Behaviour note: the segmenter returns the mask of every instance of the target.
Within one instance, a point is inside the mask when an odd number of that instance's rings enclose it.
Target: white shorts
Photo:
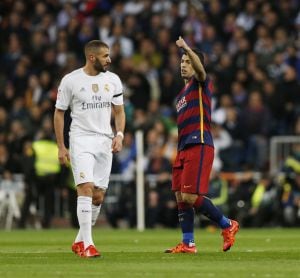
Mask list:
[[[102,135],[89,135],[85,136],[78,136],[74,138],[70,138],[70,154],[71,166],[76,186],[77,185],[88,182],[92,182],[95,186],[103,189],[107,189],[109,181],[109,177],[111,172],[112,162],[112,139],[106,136]]]

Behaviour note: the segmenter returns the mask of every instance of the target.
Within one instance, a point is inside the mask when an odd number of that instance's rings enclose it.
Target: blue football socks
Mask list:
[[[231,222],[230,219],[229,219],[223,215],[221,219],[218,224],[219,224],[219,226],[223,229],[227,228],[231,226]]]
[[[199,210],[199,212],[203,214],[209,218],[211,220],[215,222],[223,229],[230,227],[231,225],[230,219],[229,219],[223,215],[221,211],[212,203],[210,199],[200,196],[203,198],[199,207],[194,207]]]
[[[178,213],[179,221],[181,228],[183,237],[182,241],[186,244],[194,244],[194,211],[193,207],[180,204],[179,206]]]

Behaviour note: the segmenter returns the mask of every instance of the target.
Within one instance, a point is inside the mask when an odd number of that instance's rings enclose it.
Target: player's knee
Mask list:
[[[187,193],[183,193],[181,194],[183,202],[189,204],[189,205],[193,205],[195,202],[198,196],[199,195]]]
[[[175,194],[176,199],[177,203],[183,202],[182,198],[181,193],[180,191],[176,191]]]
[[[105,194],[105,190],[99,189],[94,189],[93,194],[93,199],[92,201],[94,205],[98,206],[102,204],[103,203]]]
[[[91,183],[85,183],[77,185],[77,192],[79,196],[88,196],[92,197],[93,195],[93,184]]]
[[[104,199],[104,196],[93,196],[93,198],[92,203],[96,206],[98,206],[102,204]]]

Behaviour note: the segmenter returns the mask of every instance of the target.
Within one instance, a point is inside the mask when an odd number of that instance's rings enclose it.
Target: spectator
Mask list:
[[[169,185],[171,181],[171,164],[169,160],[162,155],[162,148],[157,145],[152,150],[150,154],[150,159],[147,167],[146,174],[153,174],[157,175],[157,183],[155,188],[150,188],[148,196],[148,204],[146,224],[148,227],[153,228],[159,223],[165,226],[170,227],[177,227],[177,207],[175,199],[172,193],[169,189]]]
[[[226,109],[225,121],[223,124],[223,126],[227,131],[230,135],[232,139],[232,143],[230,147],[225,151],[221,154],[226,156],[227,158],[223,167],[224,170],[229,171],[241,171],[244,163],[245,153],[245,143],[243,139],[243,128],[242,124],[240,120],[238,108],[231,106]]]
[[[24,174],[24,181],[25,185],[24,194],[25,194],[21,210],[21,216],[18,225],[19,228],[26,228],[29,221],[30,211],[30,207],[36,209],[38,204],[38,194],[37,185],[35,181],[36,174],[34,167],[35,159],[35,155],[32,146],[32,142],[29,140],[24,143],[24,144],[21,156],[21,167]],[[35,219],[35,223],[31,223],[36,227],[34,228],[39,228],[40,224],[38,219]]]
[[[228,182],[220,176],[220,172],[213,168],[211,173],[210,180],[210,187],[209,191],[208,196],[212,201],[214,205],[225,213],[228,214],[229,209],[228,208]]]
[[[76,10],[70,2],[65,2],[62,7],[57,16],[56,22],[58,28],[66,28],[71,18],[76,16]]]
[[[245,10],[240,12],[237,17],[236,22],[237,26],[241,27],[247,32],[249,32],[255,27],[257,18],[256,13],[257,6],[255,2],[253,1],[248,1],[245,6]]]
[[[200,17],[201,11],[197,10],[197,8],[193,6],[190,6],[189,9],[188,14],[182,25],[182,30],[184,35],[184,39],[187,43],[189,46],[194,47],[199,46],[199,45],[203,39],[203,24],[200,20]]]
[[[14,166],[14,164],[10,156],[9,157],[9,152],[7,146],[3,144],[0,144],[0,173],[1,177],[3,175],[9,176],[15,171]]]
[[[132,133],[128,132],[125,132],[124,136],[122,152],[118,153],[117,155],[117,159],[121,169],[120,172],[122,176],[123,180],[130,181],[134,179],[135,169],[136,150],[136,146],[134,137],[133,137]]]
[[[14,173],[21,173],[21,168],[20,164],[21,160],[20,155],[22,152],[24,143],[28,137],[28,135],[25,129],[24,125],[20,120],[16,119],[11,122],[9,129],[7,137],[7,145],[11,160],[13,161],[14,167]]]
[[[120,44],[121,52],[122,56],[127,57],[131,57],[133,54],[133,44],[132,40],[128,38],[123,35],[123,28],[121,24],[117,24],[117,23],[113,26],[112,30],[112,34],[111,36],[107,38],[107,44],[111,47],[117,40]]]
[[[256,169],[262,170],[266,166],[267,160],[267,139],[270,131],[269,128],[269,124],[271,120],[270,113],[268,109],[263,102],[263,100],[259,91],[252,91],[249,96],[249,99],[246,108],[242,111],[241,116],[242,124],[244,133],[243,137],[246,142],[246,162],[249,167]]]
[[[135,109],[141,109],[145,111],[147,110],[148,103],[149,103],[151,95],[151,90],[149,82],[144,75],[139,72],[135,70],[134,70],[131,75],[126,82],[128,87],[130,91],[130,95],[129,98]]]
[[[277,207],[278,202],[277,202],[277,190],[275,186],[272,181],[272,178],[266,172],[256,186],[252,195],[251,200],[251,207],[249,211],[249,221],[248,225],[252,227],[272,226],[277,224],[274,216],[276,211],[280,207]]]
[[[284,109],[283,113],[287,116],[287,125],[288,130],[292,130],[294,122],[295,122],[295,117],[299,110],[300,101],[299,90],[300,88],[299,83],[296,76],[296,72],[294,68],[289,66],[284,69],[285,70],[283,78],[283,82],[279,84],[278,89],[279,89],[281,94],[283,94],[283,103]]]
[[[279,92],[276,86],[276,84],[269,79],[268,79],[263,83],[263,87],[262,91],[264,100],[264,102],[270,111],[272,119],[273,119],[272,123],[269,123],[270,128],[272,134],[279,135],[287,133],[286,126],[287,126],[285,113],[283,113],[282,109],[282,105],[284,97],[282,93]]]
[[[297,49],[294,45],[287,47],[287,56],[285,62],[288,65],[294,68],[296,72],[297,80],[299,80],[300,78],[300,58],[298,52],[297,54]]]
[[[288,178],[284,184],[282,185],[282,189],[281,202],[283,214],[283,225],[286,226],[290,227],[295,226],[299,226],[300,224],[300,175],[298,172],[294,173],[293,177]]]
[[[53,129],[52,119],[48,118],[45,118],[42,124],[42,128],[37,136],[37,140],[33,142],[32,146],[35,156],[34,166],[35,176],[35,181],[37,188],[38,194],[41,199],[43,205],[42,226],[44,228],[50,228],[54,210],[54,197],[55,187],[59,186],[59,181],[60,165],[57,159],[58,148],[53,138],[54,134]]]
[[[225,54],[222,54],[216,66],[215,72],[216,76],[216,85],[218,89],[218,91],[220,95],[225,94],[229,94],[230,92],[232,82],[234,79],[232,67],[233,69],[233,67],[231,58],[229,54],[223,53]]]
[[[211,127],[211,131],[214,143],[214,145],[215,151],[214,149],[215,155],[213,164],[213,168],[217,171],[223,170],[222,169],[225,159],[225,163],[227,163],[227,160],[231,158],[230,157],[222,156],[221,152],[224,151],[229,148],[232,144],[232,139],[230,135],[221,125],[217,123],[213,123]]]

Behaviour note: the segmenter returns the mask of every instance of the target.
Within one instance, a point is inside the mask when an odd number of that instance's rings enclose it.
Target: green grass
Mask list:
[[[235,246],[228,252],[221,252],[221,245],[222,239],[219,232],[212,233],[202,229],[196,229],[196,240],[199,254],[164,254],[162,250],[177,243],[180,239],[180,230],[148,230],[144,232],[138,232],[134,230],[115,230],[96,228],[94,232],[94,241],[102,253],[102,257],[97,259],[85,259],[77,257],[70,251],[70,245],[75,236],[76,230],[55,230],[35,231],[31,230],[23,231],[18,230],[10,232],[0,231],[0,277],[40,277],[44,278],[51,277],[161,277],[286,277],[300,277],[300,229],[243,229],[238,233]]]

